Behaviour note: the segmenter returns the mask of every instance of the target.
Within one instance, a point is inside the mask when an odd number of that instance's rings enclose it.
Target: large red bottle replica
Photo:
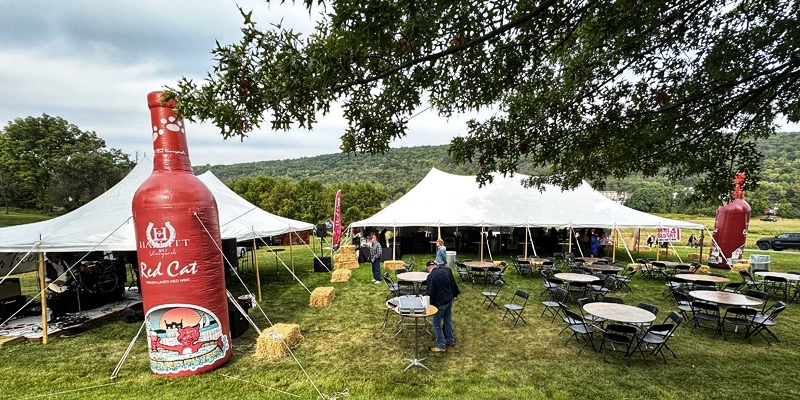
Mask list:
[[[154,153],[152,174],[135,193],[132,206],[142,295],[144,306],[151,369],[154,374],[175,377],[199,374],[221,366],[229,359],[231,352],[230,332],[221,248],[218,211],[214,197],[208,188],[192,173],[183,121],[173,111],[174,102],[162,103],[162,92],[150,92],[148,96],[148,105],[151,113]]]
[[[742,258],[745,243],[748,230],[751,208],[744,198],[744,192],[741,186],[745,178],[744,174],[738,173],[733,181],[735,188],[733,192],[733,200],[719,207],[716,215],[712,246],[708,262],[710,266],[718,268],[730,268],[733,262]]]

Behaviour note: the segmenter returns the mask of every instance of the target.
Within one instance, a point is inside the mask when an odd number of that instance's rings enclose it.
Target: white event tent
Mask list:
[[[547,185],[542,192],[535,188],[526,188],[521,185],[521,180],[529,176],[520,174],[508,178],[496,173],[493,182],[480,188],[474,176],[455,175],[432,168],[430,172],[413,188],[401,198],[369,218],[351,223],[351,227],[458,226],[504,227],[547,227],[648,228],[669,227],[691,229],[702,229],[704,225],[660,217],[632,209],[619,204],[596,191],[586,181],[573,190],[563,190],[558,187]]]
[[[67,214],[45,221],[15,226],[0,228],[0,252],[39,252],[46,251],[69,252],[104,251],[136,251],[136,246],[131,207],[134,193],[152,171],[152,161],[144,157],[129,174],[116,185],[87,204]],[[277,216],[260,209],[239,196],[208,171],[198,177],[212,191],[218,206],[222,239],[234,238],[244,240],[314,229],[314,225]]]

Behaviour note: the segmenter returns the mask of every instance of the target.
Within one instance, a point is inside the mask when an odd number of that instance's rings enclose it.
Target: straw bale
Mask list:
[[[299,325],[295,324],[288,324],[278,323],[267,329],[262,331],[257,340],[255,356],[262,359],[274,359],[283,357],[289,354],[289,348],[294,348],[298,342],[304,339],[300,331]]]
[[[352,271],[349,269],[337,269],[332,272],[331,282],[344,282],[349,281],[352,275]]]
[[[667,256],[671,255],[675,255],[675,251],[673,249],[669,248],[662,248],[658,250],[661,255],[667,255]]]
[[[334,264],[334,270],[341,269],[347,269],[349,270],[358,268],[359,264],[355,255],[356,254],[337,254],[333,256]]]
[[[310,300],[310,305],[317,307],[327,306],[331,304],[335,297],[335,289],[332,287],[318,287],[311,293]]]
[[[384,262],[384,268],[387,270],[391,271],[405,268],[405,263],[401,260],[389,260]]]
[[[694,272],[697,273],[704,274],[708,274],[712,271],[710,271],[710,267],[706,265],[702,265]]]
[[[355,246],[351,245],[342,245],[339,250],[339,254],[351,255],[355,255]]]
[[[631,270],[638,271],[644,266],[643,264],[635,263],[629,263],[628,265],[628,269]]]

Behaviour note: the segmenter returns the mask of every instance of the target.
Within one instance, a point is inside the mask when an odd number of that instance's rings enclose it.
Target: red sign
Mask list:
[[[333,222],[333,239],[332,247],[335,249],[339,247],[340,243],[341,233],[342,229],[341,218],[341,190],[338,190],[336,194],[335,201],[334,215]]]
[[[658,242],[681,242],[681,232],[679,228],[676,228],[658,228],[658,239],[657,237]]]

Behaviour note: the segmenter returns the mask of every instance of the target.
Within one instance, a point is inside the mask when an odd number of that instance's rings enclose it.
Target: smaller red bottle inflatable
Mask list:
[[[231,354],[231,344],[226,292],[222,259],[218,209],[212,193],[192,172],[184,125],[173,109],[174,101],[163,102],[163,92],[148,93],[154,151],[153,174],[143,182],[134,195],[132,207],[137,246],[138,265],[145,316],[151,370],[153,374],[174,377],[194,375],[209,371],[226,363]]]
[[[733,193],[733,200],[719,207],[716,215],[712,246],[708,261],[710,267],[730,269],[733,262],[742,259],[743,252],[748,230],[751,208],[745,200],[742,185],[746,177],[743,173],[738,173],[733,181],[735,187]]]

